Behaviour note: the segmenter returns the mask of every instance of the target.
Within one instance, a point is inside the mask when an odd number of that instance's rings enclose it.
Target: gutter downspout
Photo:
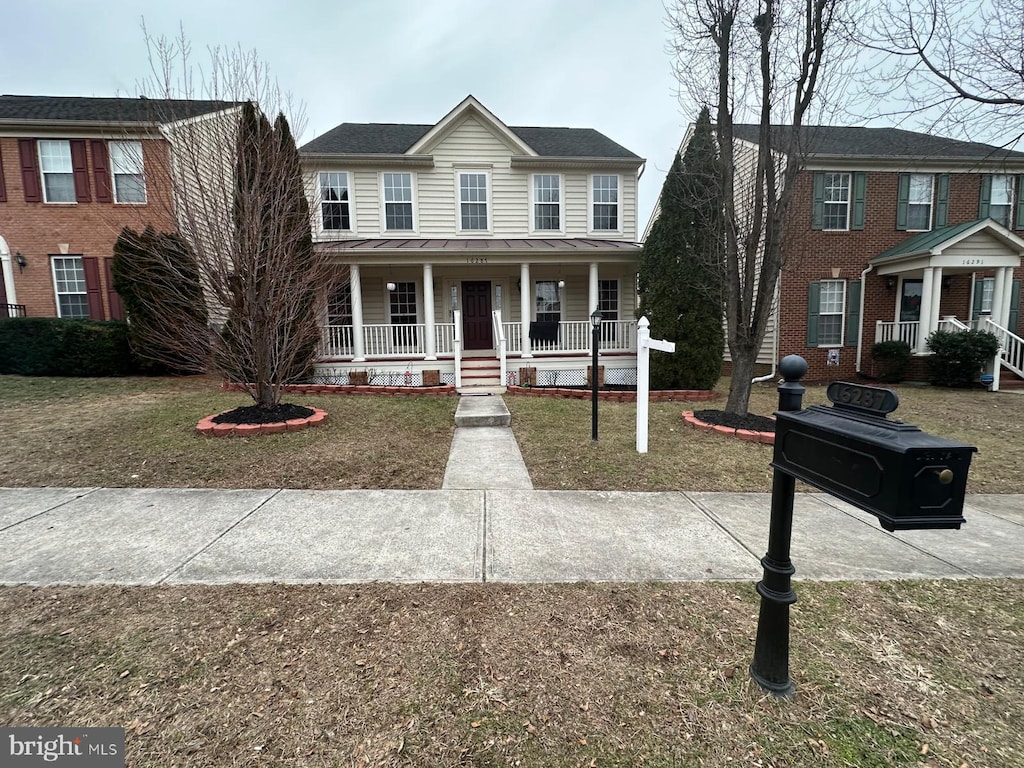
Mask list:
[[[865,288],[866,284],[865,280],[868,273],[873,269],[873,265],[869,263],[865,270],[860,273],[861,285],[859,314],[861,330],[858,334],[858,339],[856,357],[856,365],[855,370],[858,375],[861,375],[861,370],[863,343],[864,311],[866,292]]]
[[[770,373],[764,376],[756,377],[751,380],[751,384],[759,383],[773,379],[776,375],[777,371],[778,355],[778,343],[779,327],[777,315],[773,330],[772,365]],[[779,305],[779,287],[777,283],[776,290],[775,303],[776,313]]]

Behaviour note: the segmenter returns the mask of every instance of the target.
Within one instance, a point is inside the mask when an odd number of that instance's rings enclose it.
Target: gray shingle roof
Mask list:
[[[367,124],[343,123],[302,146],[300,152],[319,154],[403,154],[435,126],[429,125],[401,124]],[[513,127],[508,128],[542,157],[576,157],[641,159],[636,155],[594,129],[530,127]]]
[[[108,123],[136,122],[141,123],[166,122],[172,120],[198,116],[234,106],[230,101],[170,100],[138,98],[112,98],[3,95],[0,99],[0,121],[41,121],[50,122],[73,121]]]
[[[804,126],[803,137],[807,153],[813,155],[853,156],[887,158],[932,158],[989,160],[1024,159],[1024,154],[981,143],[968,142],[894,128]],[[735,124],[734,135],[738,138],[757,143],[759,126],[754,124]],[[776,149],[783,149],[788,138],[790,126],[772,125],[772,143]]]

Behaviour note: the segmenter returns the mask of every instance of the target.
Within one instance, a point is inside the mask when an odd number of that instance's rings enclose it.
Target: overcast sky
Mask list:
[[[0,39],[3,61],[0,90],[6,94],[84,96],[137,95],[137,83],[150,74],[140,23],[143,15],[151,35],[176,37],[180,23],[192,43],[195,61],[206,64],[209,44],[255,49],[282,86],[305,104],[308,122],[300,141],[307,141],[342,122],[435,123],[470,93],[508,125],[593,127],[648,161],[640,185],[639,228],[642,232],[690,116],[682,114],[675,96],[666,42],[662,0],[286,0],[144,2],[123,0],[31,0],[6,5]]]

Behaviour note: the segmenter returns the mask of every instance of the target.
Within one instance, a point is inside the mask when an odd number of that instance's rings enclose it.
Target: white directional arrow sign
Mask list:
[[[649,373],[649,363],[650,349],[671,353],[675,352],[675,342],[650,338],[649,321],[644,315],[638,322],[637,341],[638,351],[637,378],[636,450],[642,454],[648,452]]]

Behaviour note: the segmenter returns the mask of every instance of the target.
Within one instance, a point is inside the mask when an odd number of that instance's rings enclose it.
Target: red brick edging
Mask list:
[[[264,424],[215,423],[213,419],[220,414],[212,414],[199,421],[196,427],[196,431],[201,434],[217,437],[236,436],[254,436],[260,434],[271,434],[298,431],[321,424],[328,416],[327,412],[321,409],[313,408],[314,413],[308,417]]]
[[[454,385],[448,384],[436,386],[387,386],[365,385],[340,385],[298,384],[284,386],[283,391],[294,394],[384,395],[405,396],[451,396],[457,394]],[[223,382],[222,389],[226,391],[244,391],[243,386],[237,383]]]
[[[692,411],[684,410],[681,415],[684,421],[697,429],[732,436],[742,440],[770,445],[774,445],[775,439],[775,433],[732,428],[721,425],[711,425],[696,418]]]
[[[511,394],[536,397],[545,397],[571,399],[590,399],[592,395],[591,390],[558,388],[550,387],[525,387],[513,385],[507,387],[507,392]],[[649,392],[649,401],[654,402],[669,402],[673,401],[688,402],[710,401],[718,397],[713,390],[657,390]],[[606,391],[598,390],[598,399],[602,401],[615,402],[636,402],[637,393],[633,391]]]

